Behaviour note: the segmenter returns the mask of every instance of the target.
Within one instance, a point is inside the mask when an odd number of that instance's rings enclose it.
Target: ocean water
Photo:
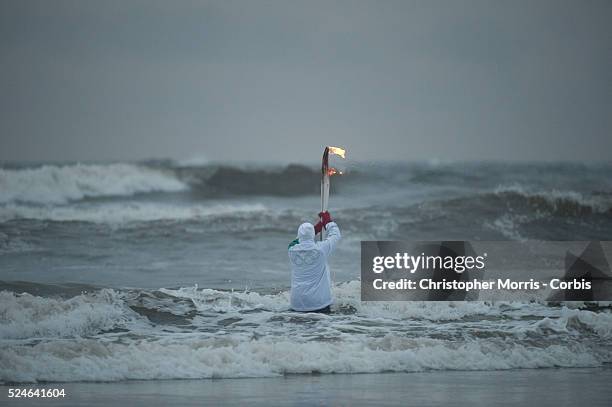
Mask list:
[[[330,210],[343,232],[343,239],[331,262],[336,302],[333,315],[301,314],[288,311],[289,268],[286,249],[301,221],[314,221],[320,205],[317,168],[294,165],[232,165],[153,161],[134,163],[3,164],[0,170],[0,382],[93,381],[206,378],[266,377],[298,373],[366,373],[566,367],[600,367],[612,362],[612,314],[609,304],[490,302],[379,302],[360,302],[359,244],[361,240],[612,240],[612,165],[457,163],[376,164],[347,162],[344,176],[333,178]]]

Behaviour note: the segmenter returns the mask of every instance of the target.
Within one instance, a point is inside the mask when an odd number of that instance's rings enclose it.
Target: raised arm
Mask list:
[[[327,238],[322,242],[317,242],[317,244],[323,251],[326,257],[327,257],[332,253],[336,246],[339,241],[340,241],[341,237],[340,229],[336,223],[332,221],[326,224],[325,228],[327,232]]]

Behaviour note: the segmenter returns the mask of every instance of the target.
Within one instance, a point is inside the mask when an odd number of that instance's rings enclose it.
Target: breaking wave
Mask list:
[[[46,298],[27,294],[16,295],[7,291],[0,292],[0,302],[2,306],[0,313],[0,339],[13,339],[37,337],[69,337],[90,335],[122,325],[128,318],[125,308],[117,297],[118,293],[112,290],[104,289],[90,294],[82,294],[69,299]]]
[[[266,377],[288,374],[334,373],[414,372],[430,370],[500,370],[521,368],[568,367],[592,367],[601,365],[596,354],[588,353],[582,345],[556,345],[545,348],[532,348],[520,344],[506,345],[502,342],[486,344],[475,342],[462,343],[454,346],[439,340],[416,339],[412,340],[393,336],[370,338],[363,342],[339,343],[295,342],[287,339],[275,340],[268,338],[256,341],[244,341],[234,338],[189,338],[179,343],[141,341],[130,344],[102,342],[91,339],[83,339],[71,342],[48,342],[21,348],[18,353],[3,355],[3,380],[9,382],[64,381],[111,381],[130,380]]]
[[[293,313],[287,309],[288,293],[231,292],[193,287],[147,291],[99,289],[67,298],[0,292],[0,342],[0,380],[5,382],[72,381],[111,381],[131,379],[159,379],[261,377],[297,373],[356,373],[440,370],[490,370],[524,368],[597,366],[612,361],[609,340],[612,336],[612,315],[604,310],[600,312],[547,306],[543,304],[464,302],[386,302],[364,303],[359,300],[360,282],[353,281],[335,286],[337,302],[331,315]]]
[[[128,203],[107,203],[103,205],[92,205],[39,207],[23,205],[6,205],[0,209],[0,223],[15,219],[87,222],[118,226],[135,222],[146,222],[171,220],[178,221],[204,219],[202,218],[225,216],[238,216],[253,213],[261,213],[267,208],[260,203],[248,204],[183,205],[173,205],[150,202],[132,202]],[[2,235],[0,235],[0,243],[2,240]]]
[[[595,195],[586,198],[583,194],[573,191],[561,191],[557,190],[533,192],[529,191],[517,185],[499,186],[492,193],[483,194],[482,203],[487,206],[483,209],[502,208],[494,219],[484,220],[484,227],[500,232],[503,236],[512,240],[523,240],[534,237],[523,231],[525,225],[535,222],[554,218],[557,223],[570,222],[577,218],[584,220],[590,217],[612,214],[612,203],[607,196]]]
[[[518,185],[513,185],[509,186],[499,186],[494,190],[494,195],[504,201],[507,205],[512,206],[516,209],[523,207],[529,207],[533,212],[545,213],[557,216],[582,216],[597,213],[607,213],[612,212],[612,206],[610,206],[610,202],[603,199],[589,198],[585,197],[580,193],[572,191],[565,191],[553,190],[546,192],[530,192]]]
[[[187,185],[169,173],[155,169],[137,165],[116,163],[107,165],[81,164],[61,166],[55,165],[47,165],[37,168],[13,169],[0,169],[0,203],[62,204],[90,197],[127,196],[139,193],[158,192],[174,192],[188,189]]]

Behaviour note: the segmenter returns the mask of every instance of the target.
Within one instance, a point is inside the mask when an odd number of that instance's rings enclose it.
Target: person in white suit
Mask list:
[[[330,213],[326,211],[319,214],[321,221],[314,226],[310,223],[304,223],[299,226],[297,239],[291,242],[288,248],[288,254],[292,270],[291,281],[291,309],[300,312],[316,312],[329,313],[333,300],[331,290],[331,280],[329,267],[327,263],[329,257],[342,237],[338,225],[332,221]],[[315,237],[324,227],[327,232],[327,239],[315,242]]]

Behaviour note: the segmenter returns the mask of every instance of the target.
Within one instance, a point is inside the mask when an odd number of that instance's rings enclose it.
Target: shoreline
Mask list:
[[[581,404],[592,406],[607,406],[612,396],[612,389],[608,386],[612,379],[612,366],[593,368],[558,368],[485,371],[436,371],[405,373],[287,375],[270,378],[246,378],[224,379],[123,381],[119,382],[81,382],[8,385],[0,385],[3,399],[7,400],[8,388],[65,388],[66,397],[57,399],[19,399],[27,405],[57,405],[72,406],[83,405],[104,406],[117,401],[127,405],[152,407],[171,404],[190,405],[288,405],[407,405],[431,406],[451,403],[456,406],[493,405],[527,405],[552,406]]]

